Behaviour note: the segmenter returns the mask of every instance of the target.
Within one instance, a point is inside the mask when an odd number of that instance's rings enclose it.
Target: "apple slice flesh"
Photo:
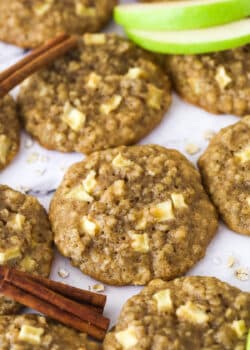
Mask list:
[[[168,31],[156,32],[134,29],[130,29],[126,31],[127,34],[130,39],[140,46],[148,50],[155,52],[169,54],[198,54],[221,51],[238,47],[250,43],[250,19],[245,19],[228,24],[205,29],[181,31]]]
[[[114,17],[117,23],[127,28],[151,30],[181,30],[205,28],[228,23],[245,18],[250,15],[250,0],[185,0],[176,2],[172,1],[165,3],[143,4],[134,4],[120,5],[115,8]]]

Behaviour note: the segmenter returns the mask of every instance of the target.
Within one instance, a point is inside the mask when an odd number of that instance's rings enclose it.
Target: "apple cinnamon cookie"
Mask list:
[[[46,277],[49,275],[53,255],[52,244],[53,240],[49,222],[47,215],[44,209],[35,198],[13,190],[6,186],[0,185],[0,265],[5,265],[16,268],[23,271],[40,275]],[[10,299],[0,296],[0,315],[15,313],[21,306]]]
[[[239,122],[223,129],[216,135],[214,136],[205,152],[200,158],[198,163],[203,179],[205,185],[213,201],[226,224],[233,230],[239,233],[250,235],[250,189],[249,185],[250,179],[250,116],[244,118]]]
[[[171,279],[183,274],[204,256],[208,244],[214,235],[217,228],[217,219],[215,210],[202,187],[199,174],[190,162],[177,151],[154,145],[143,145],[145,146],[121,147],[91,154],[87,159],[72,166],[66,174],[52,201],[50,209],[50,217],[57,247],[63,255],[70,258],[74,266],[78,267],[85,273],[108,284],[119,285],[143,285],[155,278]]]
[[[66,327],[42,316],[30,314],[14,316],[0,316],[0,338],[1,350],[58,350],[66,349],[69,350],[97,350],[101,349],[101,346],[87,339],[86,334],[79,333],[71,328]]]
[[[30,77],[24,84],[19,97],[19,104],[22,117],[26,128],[44,147],[66,152],[75,151],[86,153],[126,144],[134,144],[148,133],[160,122],[169,106],[171,99],[171,93],[168,79],[164,75],[162,71],[153,60],[154,56],[138,48],[127,40],[116,35],[98,34],[86,34],[79,42],[79,47],[55,62],[50,67],[39,72]]]
[[[210,112],[218,114],[223,113],[241,116],[247,115],[250,111],[250,44],[236,49],[209,54],[198,55],[172,56],[167,56],[167,70],[170,74],[176,91],[187,101],[201,107]]]
[[[20,128],[16,109],[16,105],[13,99],[8,95],[3,98],[0,98],[0,169],[2,169],[8,165],[11,162],[18,152],[20,139]]]
[[[247,336],[250,326],[250,293],[245,293],[213,277],[185,277],[168,282],[160,280],[154,280],[137,295],[128,300],[124,306],[115,329],[106,336],[104,343],[104,350],[175,350],[208,350],[224,350],[233,349],[242,350],[246,349]]]
[[[118,0],[99,0],[95,1],[89,0],[33,0],[29,1],[25,0],[10,0],[7,2],[4,0],[0,0],[0,40],[8,42],[24,48],[30,48],[35,47],[52,38],[57,34],[64,32],[70,34],[81,34],[87,32],[95,32],[101,29],[108,21],[111,17],[113,8]]]

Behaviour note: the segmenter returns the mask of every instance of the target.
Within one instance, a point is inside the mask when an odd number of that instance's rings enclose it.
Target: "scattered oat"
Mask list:
[[[34,141],[30,139],[27,139],[25,142],[24,148],[25,147],[26,149],[30,149],[34,144]]]
[[[232,256],[231,256],[228,258],[227,265],[230,269],[231,268],[235,265],[236,261],[234,257]]]
[[[217,257],[214,257],[213,259],[213,263],[216,265],[221,265],[222,261],[221,258]]]
[[[105,288],[104,285],[100,284],[96,284],[92,286],[92,291],[95,292],[104,292]]]
[[[190,143],[191,144],[187,144],[185,148],[186,152],[191,155],[193,155],[199,152],[200,151],[200,147],[194,144]]]
[[[20,186],[17,187],[17,189],[20,193],[21,192],[25,194],[30,191],[30,188],[29,187],[20,185]]]
[[[58,271],[58,275],[62,278],[64,279],[68,277],[69,277],[69,272],[66,270],[62,268],[61,267]]]
[[[249,278],[249,270],[246,268],[240,267],[242,268],[237,268],[239,269],[235,270],[235,274],[236,278],[242,281],[247,281]]]
[[[47,169],[45,168],[41,169],[37,169],[35,170],[36,174],[40,175],[41,176],[42,176],[46,173]]]
[[[27,163],[31,164],[38,161],[39,159],[39,154],[36,152],[32,152],[34,153],[30,153],[28,156],[27,161],[26,159]]]
[[[212,130],[207,130],[206,132],[205,130],[204,136],[205,140],[209,141],[213,138],[216,133]]]

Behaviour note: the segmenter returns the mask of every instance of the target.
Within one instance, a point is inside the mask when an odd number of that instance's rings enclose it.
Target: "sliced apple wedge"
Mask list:
[[[250,43],[250,19],[245,19],[228,24],[205,29],[181,31],[168,31],[156,32],[134,29],[127,30],[126,32],[129,38],[141,47],[154,52],[170,54],[197,54],[213,52],[225,50],[245,45],[245,44]]]
[[[250,0],[185,0],[183,1],[172,1],[165,3],[141,4],[131,4],[116,6],[114,13],[114,17],[117,23],[127,28],[153,30],[181,30],[205,28],[228,23],[242,19],[250,15]]]

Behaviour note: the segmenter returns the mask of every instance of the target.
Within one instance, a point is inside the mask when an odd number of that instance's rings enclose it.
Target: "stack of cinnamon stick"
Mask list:
[[[77,330],[86,333],[94,338],[98,340],[103,340],[108,329],[110,320],[102,315],[106,302],[106,296],[77,288],[57,282],[38,276],[19,271],[11,268],[0,266],[0,293],[5,296],[10,298],[45,315]]]

